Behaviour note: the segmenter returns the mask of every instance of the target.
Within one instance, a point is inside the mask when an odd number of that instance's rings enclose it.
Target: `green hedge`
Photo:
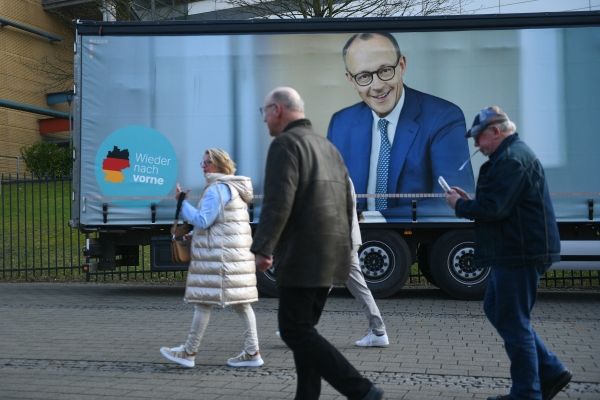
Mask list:
[[[72,170],[72,148],[61,148],[55,143],[38,142],[30,146],[23,146],[20,150],[23,159],[27,170],[39,179],[44,178],[49,178],[68,177]]]

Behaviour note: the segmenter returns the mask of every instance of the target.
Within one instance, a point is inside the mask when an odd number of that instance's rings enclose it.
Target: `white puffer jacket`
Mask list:
[[[233,304],[254,302],[258,300],[258,292],[256,286],[255,263],[254,254],[249,251],[252,244],[252,236],[247,209],[247,203],[251,201],[253,196],[253,191],[250,178],[246,177],[214,173],[206,175],[207,185],[199,204],[199,209],[207,189],[211,186],[220,183],[225,183],[230,188],[232,197],[230,201],[224,205],[223,211],[212,226],[204,230],[194,229],[191,250],[191,260],[188,272],[186,289],[184,299],[188,303],[197,303],[219,305],[223,307]]]

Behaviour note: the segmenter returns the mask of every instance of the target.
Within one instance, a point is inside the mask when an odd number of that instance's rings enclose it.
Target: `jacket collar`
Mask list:
[[[214,173],[207,173],[205,177],[207,186],[209,185],[220,178],[226,176],[225,174],[216,172]]]
[[[312,128],[312,125],[309,119],[304,118],[302,119],[295,120],[291,122],[283,129],[282,133],[286,132],[287,131],[296,127],[303,127]]]
[[[495,162],[498,157],[500,157],[500,154],[505,152],[506,148],[513,143],[519,140],[520,140],[517,132],[514,132],[513,134],[509,136],[503,141],[489,158],[490,161]]]

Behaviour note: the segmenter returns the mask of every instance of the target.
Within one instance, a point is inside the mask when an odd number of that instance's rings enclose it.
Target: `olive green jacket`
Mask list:
[[[348,174],[342,158],[337,149],[324,137],[315,133],[309,120],[302,119],[291,122],[271,144],[268,154],[264,187],[264,197],[258,225],[250,251],[267,256],[273,255],[277,286],[314,288],[346,283],[349,274],[351,245],[350,231],[352,223],[353,205]]]

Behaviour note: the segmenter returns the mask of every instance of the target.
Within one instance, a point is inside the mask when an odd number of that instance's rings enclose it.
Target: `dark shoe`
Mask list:
[[[550,380],[541,383],[542,393],[542,400],[550,400],[554,398],[571,380],[573,375],[571,371],[565,370],[560,374],[556,377]]]
[[[498,396],[494,396],[488,397],[488,399],[486,400],[515,400],[509,395],[496,395]]]
[[[384,394],[383,390],[374,385],[372,385],[372,386],[368,392],[363,398],[363,400],[380,400],[383,398],[383,394]]]

